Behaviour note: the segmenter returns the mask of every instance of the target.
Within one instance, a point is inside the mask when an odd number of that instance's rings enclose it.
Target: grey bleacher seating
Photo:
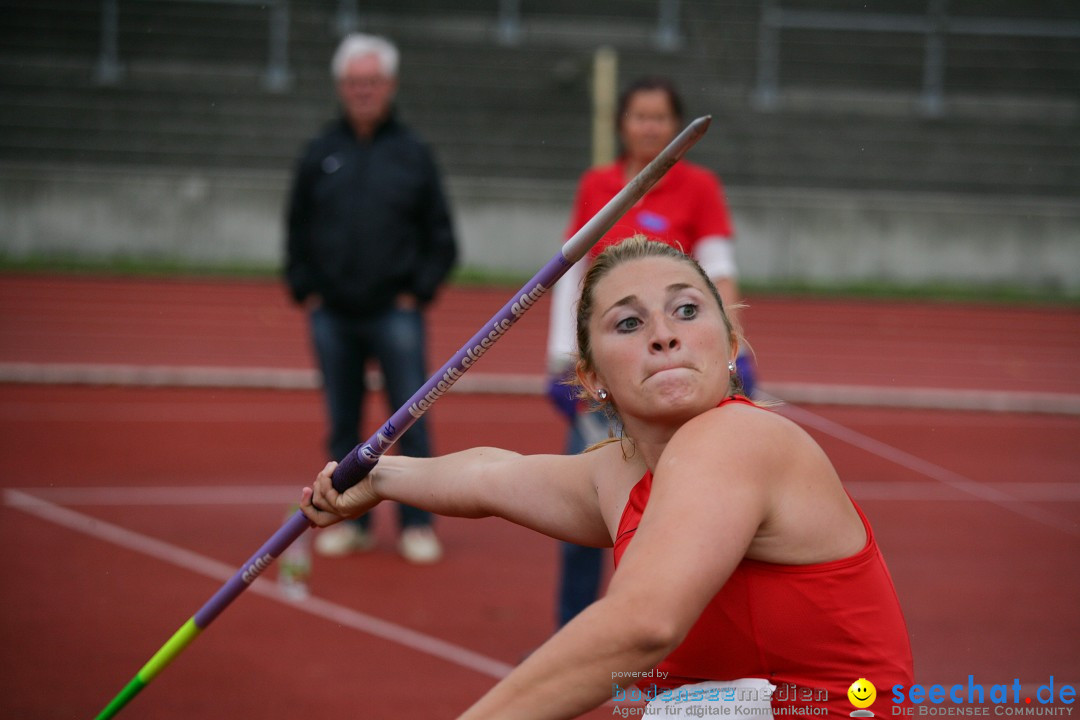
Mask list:
[[[833,31],[784,31],[779,68],[783,102],[767,113],[754,104],[759,3],[752,0],[684,0],[681,5],[682,46],[670,53],[652,45],[657,6],[654,0],[522,2],[524,36],[517,46],[497,43],[495,1],[384,0],[358,3],[367,29],[395,37],[403,51],[400,105],[404,116],[432,141],[448,176],[573,180],[589,161],[589,66],[595,45],[609,43],[618,50],[621,81],[650,72],[675,76],[693,115],[709,113],[716,119],[708,142],[695,151],[697,160],[715,169],[729,185],[748,187],[814,187],[1080,197],[1080,52],[1077,40],[962,36],[949,39],[946,84],[947,111],[940,117],[924,117],[917,108],[924,40],[912,34],[863,35]],[[120,1],[119,58],[126,71],[117,85],[98,85],[93,78],[100,47],[100,3],[87,0],[0,1],[0,161],[217,168],[287,171],[302,144],[335,110],[327,63],[335,43],[335,0],[294,0],[290,7],[289,63],[293,84],[283,92],[268,92],[261,84],[267,53],[266,7],[192,2]],[[1080,14],[1072,3],[1045,1],[1022,3],[1025,16],[1074,21]],[[1018,4],[999,2],[952,4],[953,12],[1016,14]],[[854,9],[864,3],[786,0],[785,6]],[[910,10],[911,3],[887,2],[879,10]]]

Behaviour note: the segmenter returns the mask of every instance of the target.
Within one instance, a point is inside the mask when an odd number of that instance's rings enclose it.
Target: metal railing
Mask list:
[[[292,82],[288,66],[289,0],[138,0],[142,2],[169,2],[208,3],[265,7],[269,10],[268,52],[266,69],[263,75],[263,85],[267,90],[278,92],[287,89]],[[119,40],[119,0],[102,0],[102,14],[99,56],[95,71],[95,79],[99,84],[114,85],[120,82],[124,73],[124,67],[120,59]]]
[[[795,10],[781,8],[778,0],[763,0],[758,39],[757,75],[755,99],[759,108],[767,111],[776,107],[779,97],[780,31],[784,29],[923,34],[925,39],[920,107],[926,116],[941,116],[944,111],[946,52],[946,38],[950,35],[970,35],[1039,38],[1080,38],[1080,22],[1015,18],[959,17],[948,15],[947,0],[929,0],[926,14],[857,13],[838,11]]]

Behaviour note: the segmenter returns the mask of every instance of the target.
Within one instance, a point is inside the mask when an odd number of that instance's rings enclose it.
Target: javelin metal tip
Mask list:
[[[697,118],[689,124],[688,128],[694,133],[696,137],[700,137],[706,133],[711,123],[712,119],[712,115],[706,115]]]

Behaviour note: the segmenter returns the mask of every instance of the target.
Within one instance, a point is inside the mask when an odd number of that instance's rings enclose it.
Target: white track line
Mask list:
[[[148,487],[144,486],[13,488],[9,491],[28,495],[42,501],[68,506],[191,506],[260,505],[285,506],[299,501],[299,484],[268,486],[176,486]],[[938,482],[916,481],[845,481],[845,486],[858,499],[877,501],[907,501],[924,502],[973,501],[971,493]],[[1080,502],[1080,484],[1069,482],[1005,482],[980,485],[989,491],[990,498],[974,498],[990,502]]]
[[[968,493],[937,482],[917,481],[895,481],[885,482],[863,481],[845,481],[844,485],[858,498],[864,500],[938,502],[962,501],[971,502],[974,498]],[[1001,482],[984,484],[1002,502],[1080,502],[1080,484],[1067,482]]]
[[[310,369],[139,365],[113,364],[0,362],[0,382],[26,384],[60,384],[159,387],[213,387],[299,390],[319,388],[320,383],[317,371]],[[818,404],[1080,415],[1080,395],[1064,393],[866,386],[813,383],[765,383],[761,385],[767,392],[799,403]],[[546,378],[540,374],[488,373],[474,371],[465,375],[453,386],[452,391],[476,394],[540,395],[546,393]],[[370,371],[367,378],[370,389],[381,388],[381,375]]]
[[[29,495],[39,500],[66,506],[188,506],[211,505],[278,505],[283,506],[299,503],[301,483],[294,485],[260,485],[244,486],[240,485],[184,486],[126,486],[11,488],[12,491]]]
[[[777,410],[799,424],[810,427],[865,451],[913,471],[967,495],[990,503],[1044,525],[1075,536],[1080,536],[1080,525],[1026,503],[1008,492],[988,484],[983,484],[940,466],[796,406],[784,403]],[[780,398],[762,398],[776,400]]]
[[[155,387],[212,387],[297,390],[320,388],[319,374],[313,369],[250,367],[179,366],[67,363],[32,363],[0,362],[0,382],[35,384],[109,385]],[[453,387],[453,391],[477,394],[521,394],[538,395],[545,393],[546,381],[542,375],[513,373],[474,373],[463,376]],[[376,370],[367,373],[366,381],[369,388],[375,390],[382,389],[382,377]]]
[[[496,679],[506,676],[513,666],[439,639],[381,619],[314,597],[298,602],[289,599],[278,591],[276,584],[260,579],[249,587],[248,591],[324,620],[339,624],[446,661]],[[154,558],[224,584],[235,574],[236,568],[168,543],[71,510],[18,490],[5,489],[4,501],[7,506],[61,526]]]
[[[803,404],[868,406],[897,408],[930,409],[1080,415],[1080,395],[1061,393],[1016,391],[973,390],[938,388],[862,386],[812,383],[762,383],[762,387],[770,394]]]
[[[61,526],[154,558],[224,584],[236,570],[225,564],[179,547],[59,506],[20,490],[4,489],[4,505]],[[260,578],[251,585],[248,591],[309,614],[427,654],[496,679],[504,678],[512,670],[512,666],[441,640],[315,597],[299,602],[287,598],[278,592],[276,585]],[[1024,685],[1020,688],[1025,695],[1034,695],[1035,685]],[[896,485],[901,483],[861,483],[865,486]],[[101,488],[111,492],[117,488]]]

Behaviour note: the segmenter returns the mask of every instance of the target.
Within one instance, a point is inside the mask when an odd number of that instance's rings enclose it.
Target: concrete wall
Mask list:
[[[980,286],[995,285],[1080,291],[1080,202],[959,195],[937,195],[871,192],[822,192],[810,190],[731,191],[729,200],[735,210],[741,271],[746,277],[819,283],[833,281],[884,281],[907,286],[943,282]]]
[[[830,192],[790,189],[746,190],[728,188],[738,234],[737,257],[744,278],[815,283],[877,281],[914,285],[935,282],[1080,290],[1080,203],[1038,199],[861,192]],[[204,265],[217,263],[276,266],[281,259],[283,207],[289,178],[277,173],[179,171],[6,165],[0,166],[0,252],[14,258],[59,256],[92,259],[127,257]],[[569,183],[450,178],[448,182],[465,265],[485,270],[534,271],[553,255],[562,239],[573,191]]]
[[[124,257],[209,264],[217,263],[276,264],[281,256],[282,208],[287,178],[266,173],[206,172],[133,168],[118,169],[6,165],[0,168],[0,251],[15,258],[56,256],[89,259]]]

